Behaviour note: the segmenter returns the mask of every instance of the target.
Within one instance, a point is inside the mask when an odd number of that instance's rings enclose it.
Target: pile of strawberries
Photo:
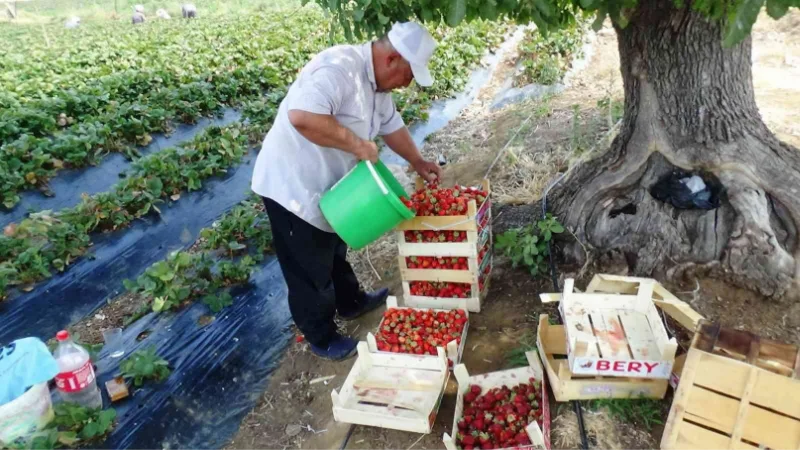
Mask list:
[[[416,243],[422,243],[465,242],[467,239],[467,231],[452,231],[450,230],[437,232],[429,230],[427,231],[418,231],[404,231],[405,242]]]
[[[455,186],[452,188],[441,188],[435,184],[430,184],[427,186],[418,190],[411,196],[410,200],[403,197],[401,197],[402,202],[419,216],[445,216],[462,215],[466,214],[469,201],[474,199],[479,209],[488,196],[488,192],[473,187]]]
[[[436,347],[444,347],[454,340],[460,345],[464,328],[468,320],[464,311],[460,309],[440,312],[397,308],[388,308],[385,314],[376,338],[378,350],[402,353],[437,355]]]
[[[469,270],[468,257],[440,257],[418,256],[406,257],[407,269],[435,269],[458,270]],[[479,267],[488,249],[488,245],[479,252],[478,261]]]
[[[415,296],[439,297],[444,298],[467,298],[471,297],[471,285],[467,283],[443,282],[411,281],[409,283],[410,293]]]
[[[469,391],[464,396],[464,405],[463,416],[457,423],[459,431],[456,437],[456,443],[462,450],[481,449],[496,449],[513,448],[532,445],[526,430],[527,425],[535,421],[542,423],[541,394],[541,383],[530,377],[529,382],[520,384],[510,389],[506,386],[491,389],[481,395],[483,389],[477,385],[471,385]]]

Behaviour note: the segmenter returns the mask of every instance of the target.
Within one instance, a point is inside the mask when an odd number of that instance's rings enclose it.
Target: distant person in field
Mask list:
[[[363,291],[346,257],[348,248],[323,216],[319,206],[320,198],[361,160],[378,161],[378,149],[373,140],[380,135],[391,149],[406,160],[424,178],[431,181],[441,176],[440,166],[422,157],[392,100],[391,90],[409,86],[413,79],[421,86],[431,86],[433,80],[427,66],[437,44],[425,28],[415,23],[397,23],[383,39],[359,45],[336,46],[321,52],[304,67],[281,104],[273,125],[265,139],[254,169],[252,189],[263,198],[273,231],[274,245],[288,288],[288,302],[293,319],[316,355],[333,360],[345,359],[355,354],[357,341],[338,333],[334,319],[337,314],[343,320],[352,320],[383,305],[388,295],[387,288],[370,294]]]
[[[185,18],[196,18],[197,14],[197,10],[194,4],[187,3],[182,5],[182,17]]]
[[[81,19],[77,16],[73,16],[68,19],[65,24],[65,28],[70,29],[72,29],[77,28],[80,24]]]
[[[167,11],[162,8],[161,8],[156,11],[156,16],[161,19],[168,20],[172,19],[171,18],[171,17]]]
[[[135,12],[132,17],[132,22],[134,25],[139,24],[143,24],[146,20],[146,18],[144,14],[140,12]]]

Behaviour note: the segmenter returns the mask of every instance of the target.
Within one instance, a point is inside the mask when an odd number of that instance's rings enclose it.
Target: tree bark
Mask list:
[[[605,153],[574,168],[549,198],[554,213],[584,242],[597,249],[623,252],[633,273],[642,276],[665,274],[668,268],[678,265],[704,264],[718,269],[731,282],[768,296],[781,297],[789,291],[798,277],[798,220],[800,216],[800,151],[778,141],[763,123],[755,101],[752,79],[751,38],[731,49],[722,48],[722,23],[711,21],[687,8],[675,8],[671,0],[641,0],[627,27],[617,29],[625,94],[625,114],[619,135]],[[652,197],[650,187],[675,168],[710,174],[725,188],[721,206],[715,210],[677,209]]]

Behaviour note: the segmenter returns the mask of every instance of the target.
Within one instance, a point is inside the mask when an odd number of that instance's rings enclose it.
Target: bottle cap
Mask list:
[[[58,341],[64,341],[68,339],[69,339],[70,336],[67,330],[62,330],[57,333],[56,337]]]

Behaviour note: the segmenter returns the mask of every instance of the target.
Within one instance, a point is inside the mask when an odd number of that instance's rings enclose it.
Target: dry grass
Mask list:
[[[585,410],[583,415],[587,438],[591,443],[590,447],[602,449],[618,450],[623,448],[617,429],[616,423],[607,411],[590,412]],[[576,413],[571,409],[564,407],[552,424],[552,436],[556,448],[568,449],[581,448],[580,435]]]

